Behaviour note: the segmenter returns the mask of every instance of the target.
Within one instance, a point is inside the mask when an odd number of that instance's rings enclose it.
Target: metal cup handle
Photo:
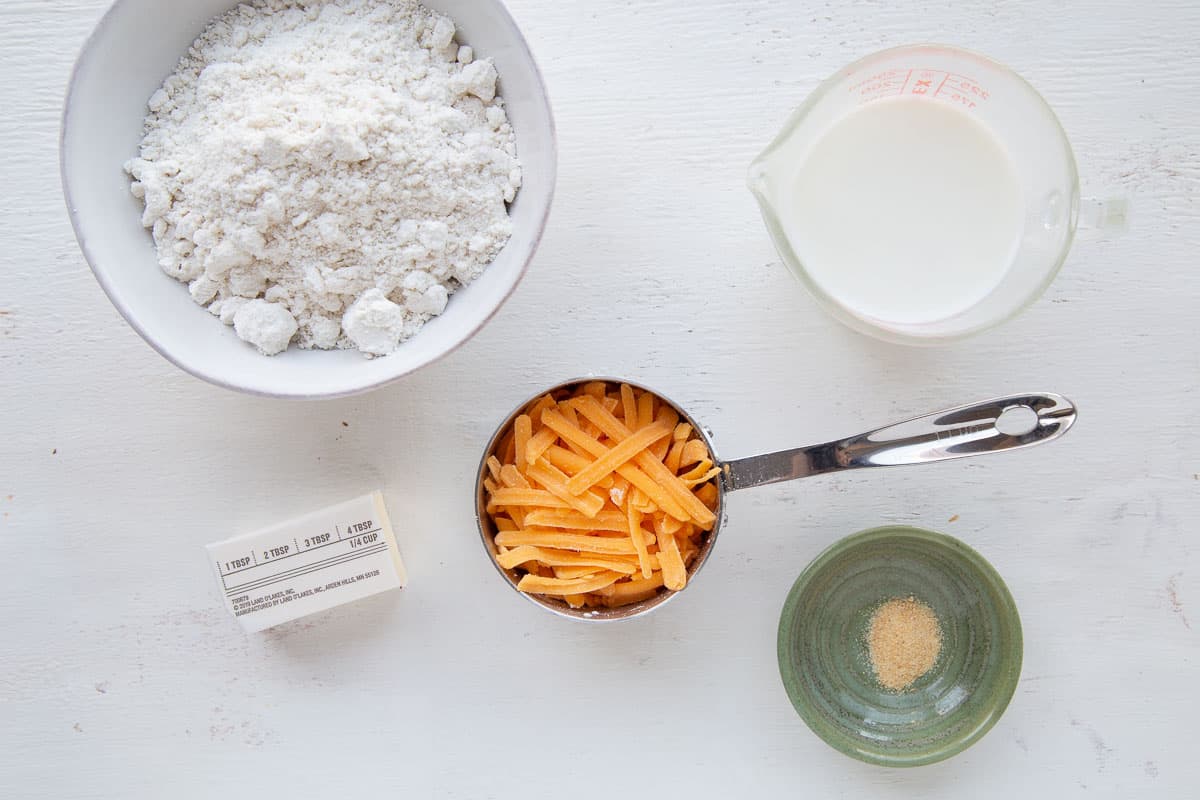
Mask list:
[[[1052,393],[1027,393],[998,398],[945,410],[837,441],[729,461],[723,465],[725,490],[730,491],[848,469],[928,463],[1028,447],[1058,439],[1075,423],[1077,408],[1065,397]],[[1011,421],[997,426],[1002,416]],[[1024,425],[1018,418],[1023,414],[1026,419]]]

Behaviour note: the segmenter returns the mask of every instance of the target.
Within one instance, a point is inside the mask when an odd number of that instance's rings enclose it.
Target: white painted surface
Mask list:
[[[0,8],[0,398],[5,415],[0,450],[0,768],[0,796],[16,798],[312,796],[603,797],[620,788],[667,797],[773,796],[937,798],[1191,797],[1200,778],[1192,725],[1200,714],[1200,422],[1200,119],[1200,9],[1193,2],[897,4],[512,2],[548,79],[562,140],[558,199],[546,239],[525,282],[485,332],[445,360],[392,387],[361,398],[302,405],[241,396],[185,376],[146,346],[108,304],[77,251],[58,192],[56,137],[60,101],[74,52],[102,10],[103,0],[11,0]],[[818,79],[863,52],[919,39],[950,40],[991,54],[1025,74],[1056,108],[1076,146],[1087,193],[1128,193],[1135,227],[1120,239],[1084,238],[1047,296],[999,333],[941,349],[905,350],[847,332],[820,313],[778,262],[743,184],[744,167]],[[1043,448],[970,462],[781,485],[733,495],[723,539],[696,585],[657,615],[618,627],[582,627],[553,618],[517,597],[494,576],[472,527],[470,483],[481,445],[513,403],[545,384],[585,371],[624,374],[662,389],[709,422],[726,457],[819,440],[942,406],[1028,387],[1064,392],[1082,406],[1081,421],[1065,440]],[[900,773],[857,764],[825,747],[791,711],[779,683],[773,647],[777,614],[791,581],[819,550],[845,533],[890,520],[954,532],[983,552],[1006,578],[1024,615],[1025,673],[1008,714],[974,749],[944,764]],[[201,545],[377,486],[386,491],[411,587],[259,636],[244,636],[221,607]]]

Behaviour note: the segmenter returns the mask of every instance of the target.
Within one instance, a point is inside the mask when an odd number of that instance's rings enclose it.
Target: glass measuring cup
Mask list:
[[[512,589],[534,603],[559,616],[586,621],[606,621],[629,618],[649,612],[680,593],[663,589],[647,600],[614,608],[572,608],[562,601],[518,591],[519,575],[498,565],[494,540],[496,530],[488,513],[484,480],[489,473],[487,463],[517,419],[545,395],[565,396],[581,385],[599,381],[614,385],[624,383],[650,393],[675,410],[703,440],[719,471],[716,520],[687,571],[687,586],[706,561],[726,520],[725,497],[728,492],[842,470],[935,462],[1027,447],[1058,439],[1074,424],[1077,409],[1068,399],[1053,393],[1032,393],[1013,395],[952,408],[835,441],[723,462],[713,444],[711,433],[676,403],[647,387],[613,378],[581,378],[561,383],[537,394],[516,408],[498,427],[485,448],[476,479],[476,522],[484,547],[495,567]]]
[[[766,226],[783,260],[825,310],[850,327],[883,340],[912,344],[931,344],[976,333],[1011,318],[1036,300],[1055,277],[1069,250],[1078,223],[1080,192],[1075,160],[1063,128],[1047,103],[1030,84],[1006,67],[982,55],[949,46],[919,45],[894,48],[869,55],[834,74],[818,87],[792,115],[779,134],[749,168],[748,185],[758,200]],[[834,125],[865,105],[901,99],[953,107],[982,125],[1008,155],[1021,207],[1020,232],[1006,272],[978,301],[946,317],[915,321],[894,320],[859,310],[820,283],[798,253],[805,247],[790,237],[784,200],[796,173],[795,154],[810,152]],[[862,236],[872,236],[874,220],[862,219]]]

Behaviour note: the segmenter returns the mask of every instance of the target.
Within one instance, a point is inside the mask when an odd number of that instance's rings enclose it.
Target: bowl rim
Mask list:
[[[79,248],[93,275],[109,300],[130,327],[163,358],[188,374],[214,385],[254,396],[287,399],[334,399],[364,394],[397,381],[452,354],[469,341],[496,316],[524,278],[543,238],[552,208],[557,185],[558,159],[557,125],[543,74],[526,39],[502,0],[493,0],[493,4],[507,27],[512,39],[528,61],[536,84],[536,97],[547,111],[550,156],[547,195],[528,249],[511,283],[496,300],[495,304],[467,333],[444,350],[399,372],[351,385],[345,384],[327,391],[306,391],[270,390],[233,381],[203,366],[184,362],[152,336],[138,320],[128,304],[122,302],[105,268],[100,266],[84,238],[72,191],[68,167],[70,160],[66,140],[82,65],[108,27],[112,25],[114,15],[131,0],[113,0],[82,43],[70,71],[59,121],[58,149],[59,177],[68,216]]]
[[[784,690],[797,713],[813,733],[834,749],[860,761],[885,767],[913,767],[935,763],[957,755],[981,739],[1004,714],[1018,686],[1023,660],[1023,635],[1020,617],[1015,601],[999,573],[982,555],[964,542],[950,535],[914,526],[897,524],[877,526],[856,532],[833,542],[808,564],[794,582],[782,607],[777,635],[777,659]],[[946,739],[938,745],[909,756],[893,751],[874,748],[869,740],[836,733],[809,701],[806,692],[795,691],[790,687],[801,685],[797,670],[786,656],[790,639],[787,623],[795,614],[800,595],[809,583],[837,557],[861,544],[897,537],[915,538],[932,547],[952,550],[968,560],[999,599],[998,608],[1002,615],[1012,618],[1013,630],[1010,652],[997,669],[1002,673],[994,701],[982,714],[982,719],[963,734]]]

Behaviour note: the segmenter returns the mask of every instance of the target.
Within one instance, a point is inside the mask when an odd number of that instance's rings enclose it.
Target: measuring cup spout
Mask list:
[[[752,163],[747,172],[747,187],[760,203],[771,205],[770,198],[771,194],[770,171],[769,165],[766,161],[764,156]]]
[[[1033,446],[1059,438],[1075,423],[1077,409],[1066,397],[1051,393],[1029,393],[998,398],[944,410],[841,440],[726,462],[723,468],[726,492],[829,472],[857,468],[927,463]]]

